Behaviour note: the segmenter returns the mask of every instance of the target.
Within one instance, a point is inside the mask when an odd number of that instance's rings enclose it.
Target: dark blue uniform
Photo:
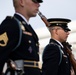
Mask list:
[[[6,18],[2,23],[0,27],[0,71],[1,73],[5,62],[7,62],[8,59],[11,59],[15,61],[15,60],[19,60],[30,61],[29,63],[27,62],[27,65],[31,65],[33,67],[27,66],[28,67],[24,66],[24,67],[25,74],[28,75],[40,75],[40,69],[37,67],[34,67],[34,60],[36,62],[40,61],[39,60],[39,46],[38,37],[30,25],[29,27],[26,22],[22,19],[23,18],[18,15],[16,14],[15,13],[14,17],[6,17]],[[15,17],[18,21],[18,22],[13,18]],[[36,63],[36,65],[35,66],[38,66],[38,63]],[[26,62],[24,62],[24,65],[25,65]],[[32,60],[32,64],[30,64],[31,62]]]
[[[43,59],[43,65],[42,65],[42,75],[70,75],[71,72],[70,71],[71,70],[71,66],[67,53],[66,53],[64,48],[62,48],[62,46],[56,41],[52,39],[50,39],[50,43],[45,48],[43,53],[43,58],[42,59]],[[62,52],[62,59],[60,54],[60,50],[63,50],[61,51]],[[59,64],[59,62],[61,63]],[[60,48],[59,48],[60,47]],[[61,62],[60,62],[61,61]]]

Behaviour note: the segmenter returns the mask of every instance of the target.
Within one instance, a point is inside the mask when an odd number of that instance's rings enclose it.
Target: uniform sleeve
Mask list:
[[[19,41],[20,33],[20,29],[18,24],[17,21],[12,18],[8,18],[8,17],[1,23],[0,28],[0,72],[1,72],[5,62],[9,59],[9,57],[8,59],[9,55],[17,45]]]
[[[57,75],[58,69],[59,59],[60,53],[59,55],[59,50],[58,46],[54,45],[50,45],[46,46],[46,47],[43,53],[43,66],[42,64],[43,75]]]

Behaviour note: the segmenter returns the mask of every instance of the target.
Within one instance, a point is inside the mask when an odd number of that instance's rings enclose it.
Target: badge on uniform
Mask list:
[[[28,49],[31,54],[32,52],[32,48],[31,45]]]
[[[25,31],[22,32],[27,35],[32,36],[32,33]]]
[[[67,58],[67,57],[64,53],[63,57]]]
[[[6,32],[4,32],[4,33],[0,35],[0,46],[6,46],[8,42],[8,37]]]

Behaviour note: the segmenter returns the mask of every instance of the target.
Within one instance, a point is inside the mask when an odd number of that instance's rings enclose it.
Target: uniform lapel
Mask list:
[[[34,39],[35,37],[37,41],[38,40],[38,36],[37,35],[31,26],[30,24],[29,26],[30,30],[32,33],[34,37]]]
[[[35,32],[31,26],[32,25],[28,25],[21,16],[20,16],[16,14],[14,16],[18,19],[27,30],[32,33],[35,40],[38,41],[38,37]]]
[[[53,39],[50,39],[50,42],[53,42],[60,46],[61,49],[63,50],[64,49],[58,42]]]

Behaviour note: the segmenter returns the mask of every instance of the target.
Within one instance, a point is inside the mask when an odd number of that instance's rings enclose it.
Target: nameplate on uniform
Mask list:
[[[32,36],[32,33],[25,31],[23,31],[23,33],[28,35],[31,36]]]

